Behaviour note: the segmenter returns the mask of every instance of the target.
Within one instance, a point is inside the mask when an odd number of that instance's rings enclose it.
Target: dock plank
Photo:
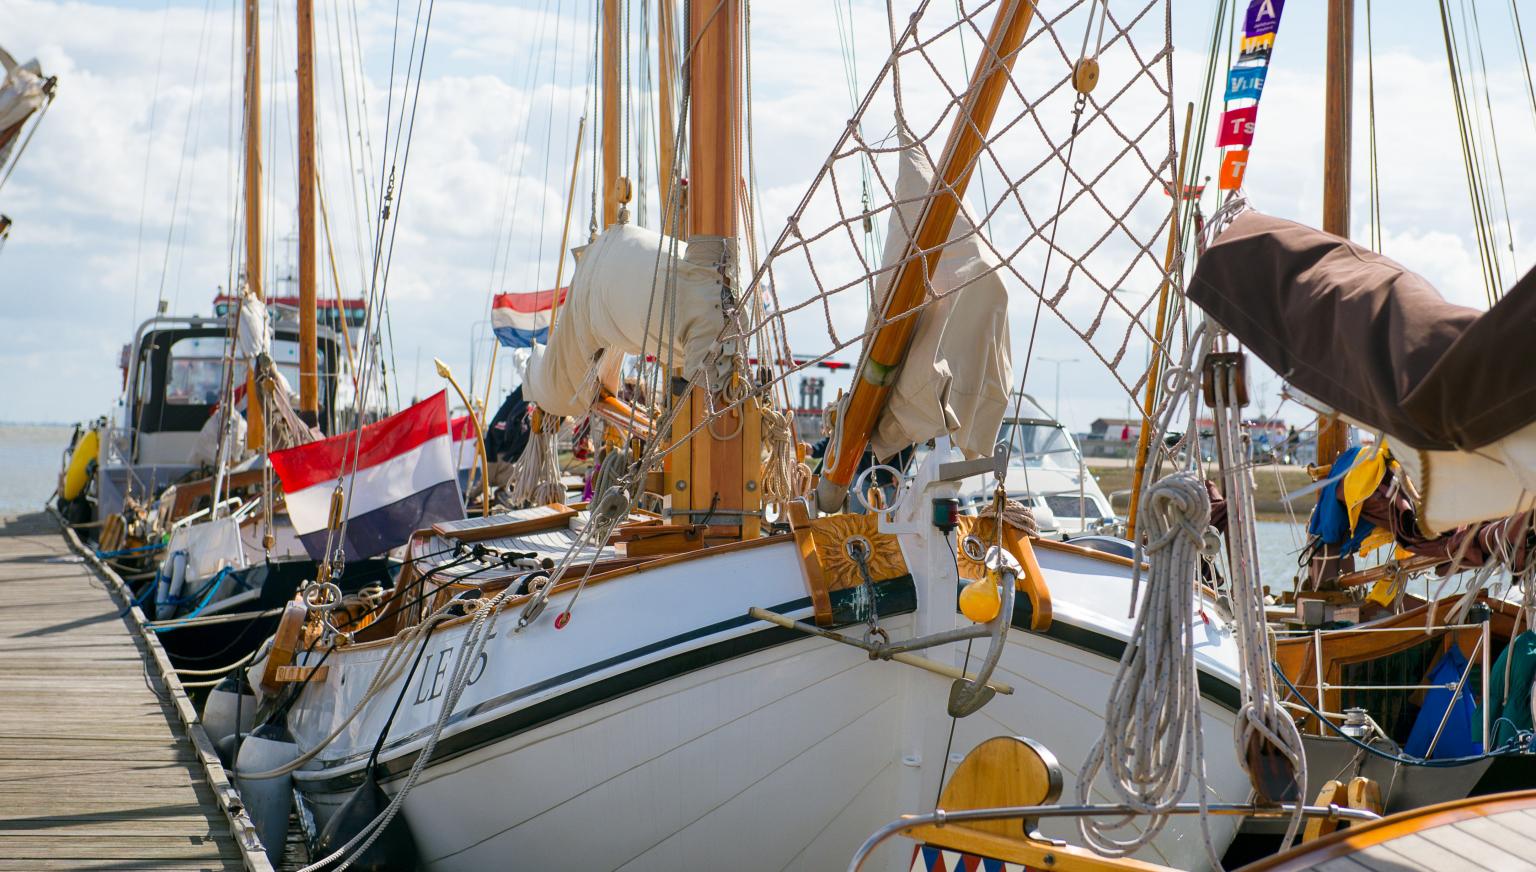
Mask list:
[[[147,650],[101,578],[71,550],[51,516],[40,514],[0,519],[0,664],[0,815],[0,869],[242,869],[241,854],[226,818],[220,811],[169,698],[144,664]]]

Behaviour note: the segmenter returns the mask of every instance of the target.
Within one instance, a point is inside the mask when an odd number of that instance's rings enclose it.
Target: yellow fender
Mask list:
[[[83,494],[90,477],[89,464],[97,458],[99,449],[99,432],[93,429],[84,434],[78,441],[73,449],[63,475],[60,491],[62,498],[67,501],[75,500]]]

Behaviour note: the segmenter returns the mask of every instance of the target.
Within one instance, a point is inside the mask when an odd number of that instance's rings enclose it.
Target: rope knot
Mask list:
[[[1021,531],[1030,538],[1038,539],[1040,536],[1038,524],[1031,507],[1013,499],[1006,499],[1003,506],[1000,521],[1012,529]],[[995,519],[999,517],[996,502],[990,502],[977,511],[978,518],[991,518]]]

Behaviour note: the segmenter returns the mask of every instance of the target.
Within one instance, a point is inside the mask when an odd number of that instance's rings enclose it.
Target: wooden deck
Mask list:
[[[168,687],[159,674],[164,655],[139,641],[132,613],[124,615],[112,582],[97,573],[91,562],[73,552],[54,518],[41,513],[0,520],[0,870],[95,869],[243,869],[245,855],[204,768],[208,747],[199,726],[195,738],[183,724],[187,703],[178,686]],[[212,778],[226,792],[221,769]]]

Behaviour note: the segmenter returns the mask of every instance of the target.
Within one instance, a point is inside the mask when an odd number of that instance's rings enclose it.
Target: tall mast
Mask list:
[[[1350,231],[1353,21],[1353,0],[1329,0],[1327,18],[1324,155],[1323,160],[1323,230],[1346,239]],[[1320,419],[1317,437],[1317,464],[1329,465],[1346,448],[1348,427],[1333,414]]]
[[[735,240],[737,232],[737,193],[739,189],[740,59],[737,50],[741,32],[741,0],[721,0],[716,4],[690,4],[689,43],[692,47],[689,64],[690,100],[689,131],[689,179],[691,204],[688,229],[690,237],[705,235]]]
[[[602,153],[603,175],[603,228],[617,223],[622,205],[629,200],[629,182],[622,174],[623,169],[620,155],[622,115],[622,100],[620,69],[622,64],[621,19],[621,0],[602,0]]]
[[[299,387],[300,391],[299,416],[312,426],[318,423],[318,364],[316,328],[316,231],[315,224],[317,171],[315,157],[313,0],[297,0],[298,170],[298,201],[299,211],[298,274],[300,305]]]
[[[245,211],[246,282],[257,300],[264,300],[261,259],[262,251],[261,219],[262,211],[260,196],[262,178],[261,155],[260,17],[259,0],[245,0],[245,175],[244,207]],[[261,399],[252,370],[247,377],[247,393],[248,447],[259,451],[264,445]]]
[[[818,503],[828,512],[842,502],[892,388],[900,364],[908,350],[918,319],[900,317],[920,305],[949,235],[976,162],[1004,92],[1012,66],[1034,12],[1033,0],[1005,0],[998,12],[974,70],[966,101],[952,127],[935,180],[885,304],[886,323],[873,336],[866,359],[844,411],[840,437],[830,450],[826,468],[818,486]],[[929,252],[920,260],[910,255],[919,251]],[[693,199],[696,209],[704,198],[696,194]]]
[[[689,259],[716,267],[729,295],[737,293],[737,233],[741,128],[741,86],[742,0],[722,0],[708,4],[689,4],[687,68],[689,87],[688,211]],[[708,420],[713,404],[702,386],[693,386],[687,395],[674,398],[688,407],[674,419],[674,450],[668,457],[667,479],[673,517],[691,523],[709,523],[709,534],[718,538],[754,538],[760,531],[761,418],[757,401],[750,398],[717,422]],[[710,430],[689,440],[686,434],[703,424]]]
[[[658,116],[658,169],[662,214],[662,233],[674,234],[673,216],[667,212],[672,209],[672,182],[676,163],[675,144],[676,130],[674,84],[676,73],[676,26],[675,7],[672,0],[658,0]],[[677,203],[677,214],[681,214],[682,203]]]

